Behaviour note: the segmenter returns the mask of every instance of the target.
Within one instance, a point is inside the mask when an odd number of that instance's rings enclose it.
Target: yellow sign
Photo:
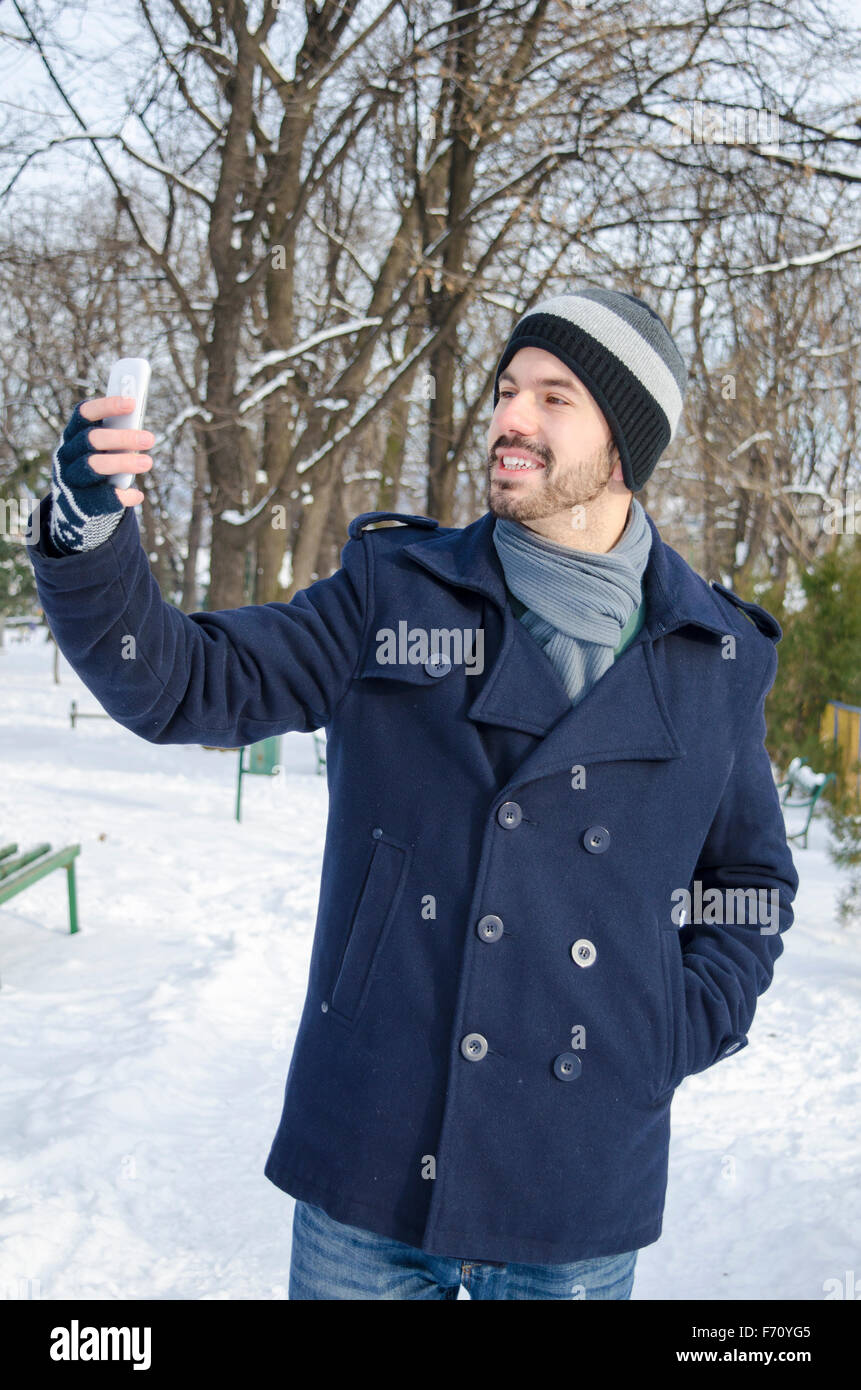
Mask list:
[[[861,772],[854,766],[861,757],[861,707],[851,706],[834,700],[827,704],[823,713],[820,729],[821,742],[836,742],[840,751],[840,781],[848,788],[854,782],[856,794],[861,796]]]

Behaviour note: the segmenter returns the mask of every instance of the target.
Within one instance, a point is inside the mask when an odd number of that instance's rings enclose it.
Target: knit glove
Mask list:
[[[80,411],[81,402],[77,405],[64,431],[62,441],[55,452],[52,463],[50,530],[51,541],[59,552],[66,554],[93,549],[105,541],[117,527],[126,509],[106,475],[98,474],[90,465],[87,458],[95,452],[89,445],[89,431],[100,426],[103,422],[85,420]]]

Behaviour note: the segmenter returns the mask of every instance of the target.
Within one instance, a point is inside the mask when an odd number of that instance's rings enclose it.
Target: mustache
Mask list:
[[[541,446],[535,446],[531,444],[501,437],[490,450],[489,461],[491,463],[503,452],[507,449],[520,449],[533,455],[540,460],[549,468],[551,459],[547,450]]]

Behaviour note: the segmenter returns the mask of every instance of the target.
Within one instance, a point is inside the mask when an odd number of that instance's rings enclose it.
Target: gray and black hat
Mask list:
[[[638,297],[618,291],[588,288],[582,291],[549,298],[536,304],[517,322],[497,366],[494,388],[494,409],[499,400],[499,376],[519,349],[533,345],[555,355],[583,382],[602,411],[613,434],[619,453],[626,486],[634,493],[642,489],[673,436],[680,417],[687,378],[687,366],[661,318]]]

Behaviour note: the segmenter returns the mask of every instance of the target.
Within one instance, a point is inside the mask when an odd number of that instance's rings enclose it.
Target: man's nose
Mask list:
[[[501,433],[509,433],[528,437],[534,434],[537,420],[535,403],[528,393],[519,392],[512,398],[501,400],[496,423]]]

